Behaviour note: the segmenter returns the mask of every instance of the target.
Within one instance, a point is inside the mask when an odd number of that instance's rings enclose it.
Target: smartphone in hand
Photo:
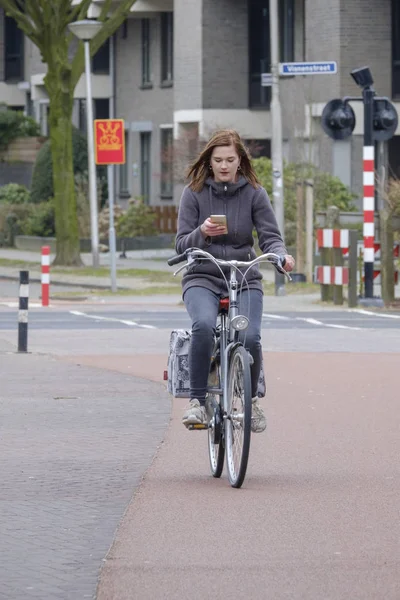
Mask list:
[[[225,228],[225,233],[229,232],[228,231],[227,226],[227,220],[226,215],[211,215],[210,217],[210,221],[214,224],[223,225]]]

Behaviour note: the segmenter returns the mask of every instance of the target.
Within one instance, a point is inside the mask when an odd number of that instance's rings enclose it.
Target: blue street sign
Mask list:
[[[280,75],[304,75],[327,74],[337,74],[337,63],[334,61],[320,61],[318,62],[300,62],[284,63],[280,63],[279,67],[279,71]]]
[[[261,76],[261,86],[266,87],[272,86],[272,74],[270,73],[262,73]]]

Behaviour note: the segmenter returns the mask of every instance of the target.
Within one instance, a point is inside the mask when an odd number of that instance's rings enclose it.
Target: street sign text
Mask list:
[[[303,75],[326,74],[337,74],[337,63],[333,61],[321,61],[319,62],[302,62],[284,63],[280,63],[279,67],[279,71],[280,75]]]

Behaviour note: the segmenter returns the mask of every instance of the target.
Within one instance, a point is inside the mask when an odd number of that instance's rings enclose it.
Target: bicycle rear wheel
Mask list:
[[[245,478],[249,455],[251,431],[251,384],[249,355],[243,346],[238,346],[233,352],[229,361],[228,394],[227,398],[228,412],[225,424],[225,440],[229,481],[233,487],[240,488]]]

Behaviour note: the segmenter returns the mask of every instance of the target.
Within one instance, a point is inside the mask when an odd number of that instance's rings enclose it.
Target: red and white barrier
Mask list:
[[[319,266],[316,270],[316,282],[325,285],[348,285],[349,277],[348,268],[339,266],[334,267],[326,266]]]
[[[375,186],[374,163],[374,146],[364,146],[363,151],[363,182],[364,196],[363,200],[364,222],[363,228],[364,248],[364,263],[374,263],[374,248],[375,234],[374,221],[375,199]]]
[[[373,280],[375,284],[381,284],[382,282],[381,274],[381,270],[379,269],[374,269],[373,274]],[[397,285],[399,281],[399,272],[395,270],[394,275],[394,279],[395,285]],[[365,281],[365,277],[363,276],[362,280]]]
[[[348,250],[349,246],[349,230],[341,229],[317,229],[317,242],[319,248],[340,248]]]
[[[41,265],[41,274],[42,306],[49,306],[49,298],[50,276],[50,246],[42,246]]]

